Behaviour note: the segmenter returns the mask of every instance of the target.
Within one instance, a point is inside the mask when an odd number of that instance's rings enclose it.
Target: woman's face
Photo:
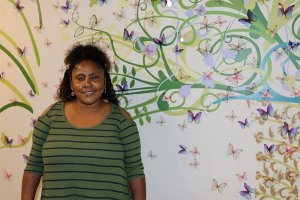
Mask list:
[[[71,87],[76,97],[76,101],[79,103],[86,105],[93,105],[97,104],[101,101],[101,97],[105,89],[105,80],[104,73],[103,69],[100,69],[94,62],[89,60],[85,60],[76,65],[75,66],[74,70],[72,71],[71,80]]]

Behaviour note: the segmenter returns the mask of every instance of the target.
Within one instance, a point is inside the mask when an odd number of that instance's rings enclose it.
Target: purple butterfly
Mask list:
[[[162,0],[161,5],[164,9],[165,6],[167,6],[169,7],[173,5],[173,0]]]
[[[22,156],[24,160],[24,162],[27,162],[29,158],[26,154],[23,154]]]
[[[59,7],[66,13],[67,13],[69,9],[73,8],[72,7],[72,6],[69,0],[66,0],[66,5]]]
[[[300,46],[300,42],[295,42],[289,41],[288,44],[288,49],[290,49],[294,51],[298,49],[297,48]]]
[[[187,154],[187,147],[183,145],[180,145],[179,143],[180,151],[179,149],[178,154]]]
[[[179,54],[184,51],[182,50],[184,49],[180,49],[178,44],[177,43],[174,49],[175,54]]]
[[[24,8],[24,6],[21,6],[20,3],[21,3],[20,0],[16,0],[15,5],[15,6],[18,11],[22,11]]]
[[[195,124],[199,124],[200,122],[201,117],[202,113],[203,112],[199,112],[194,115],[192,111],[188,110],[188,118],[187,119],[189,123],[192,123],[194,120]]]
[[[4,144],[7,146],[11,146],[13,143],[13,139],[9,139],[5,134],[4,136]]]
[[[132,39],[134,35],[134,30],[129,33],[129,31],[125,28],[124,27],[123,38],[125,40],[132,40]]]
[[[245,25],[245,26],[250,27],[252,26],[252,22],[256,21],[257,20],[257,16],[253,14],[251,10],[248,10],[247,13],[247,18],[242,18],[238,20],[240,22]]]
[[[268,116],[274,117],[275,115],[275,110],[274,112],[273,107],[271,103],[269,105],[268,103],[267,110],[262,109],[258,108],[257,111],[258,111],[260,115],[263,120],[267,120],[268,118]]]
[[[22,49],[18,47],[17,48],[17,49],[19,53],[20,56],[25,56],[26,51],[26,47],[25,47]]]
[[[35,94],[31,89],[28,93],[29,96],[31,97],[35,97]]]
[[[0,80],[4,78],[5,72],[3,70],[0,74]]]
[[[249,123],[247,118],[243,121],[238,121],[238,122],[243,130],[245,127],[249,127]]]
[[[108,1],[109,0],[97,0],[99,1],[99,5],[102,6],[103,6],[104,3],[106,3],[107,5]]]
[[[299,125],[298,127],[294,127],[290,129],[289,130],[289,126],[287,122],[284,122],[284,124],[281,131],[281,136],[285,136],[287,133],[292,140],[296,135],[299,128]]]
[[[281,3],[278,3],[278,17],[282,17],[284,15],[286,19],[289,19],[292,15],[293,9],[295,5],[291,5],[286,8],[285,9]]]
[[[163,35],[159,38],[153,38],[153,41],[157,44],[161,46],[166,44],[166,39],[165,34],[161,34]]]
[[[273,154],[274,151],[276,147],[275,144],[273,144],[269,146],[266,144],[264,144],[264,152],[267,154]]]
[[[244,183],[244,186],[245,190],[240,191],[239,194],[243,197],[248,200],[252,200],[250,199],[252,198],[250,193],[254,193],[255,192],[254,188],[252,188],[246,183]]]
[[[116,84],[117,87],[117,91],[122,93],[122,94],[128,90],[128,85],[127,81],[122,85]]]

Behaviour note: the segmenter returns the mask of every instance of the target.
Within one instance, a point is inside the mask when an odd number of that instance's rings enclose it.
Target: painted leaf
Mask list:
[[[84,32],[84,28],[80,26],[81,27],[79,27],[75,30],[74,37],[77,37],[83,34]]]

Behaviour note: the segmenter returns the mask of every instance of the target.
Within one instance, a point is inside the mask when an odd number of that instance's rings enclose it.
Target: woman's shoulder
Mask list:
[[[53,110],[53,108],[63,106],[63,102],[56,102],[52,104],[51,104],[41,113],[39,117],[45,116],[45,115]]]
[[[121,117],[126,119],[131,122],[134,123],[134,122],[132,118],[130,113],[124,108],[120,106],[113,104],[112,104],[115,109],[119,111],[117,112],[120,113]]]

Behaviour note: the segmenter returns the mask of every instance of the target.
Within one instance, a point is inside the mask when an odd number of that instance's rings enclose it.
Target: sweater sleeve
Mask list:
[[[32,172],[36,173],[43,174],[44,168],[42,156],[42,152],[43,146],[48,134],[48,132],[50,128],[50,120],[47,114],[43,115],[44,116],[39,117],[34,127],[33,134],[32,145],[31,150],[26,167],[24,171],[27,172]]]
[[[144,169],[141,157],[141,149],[139,133],[136,124],[130,121],[126,118],[120,122],[120,132],[121,142],[124,148],[125,167],[127,172],[128,180],[130,180],[137,177],[144,177]]]

